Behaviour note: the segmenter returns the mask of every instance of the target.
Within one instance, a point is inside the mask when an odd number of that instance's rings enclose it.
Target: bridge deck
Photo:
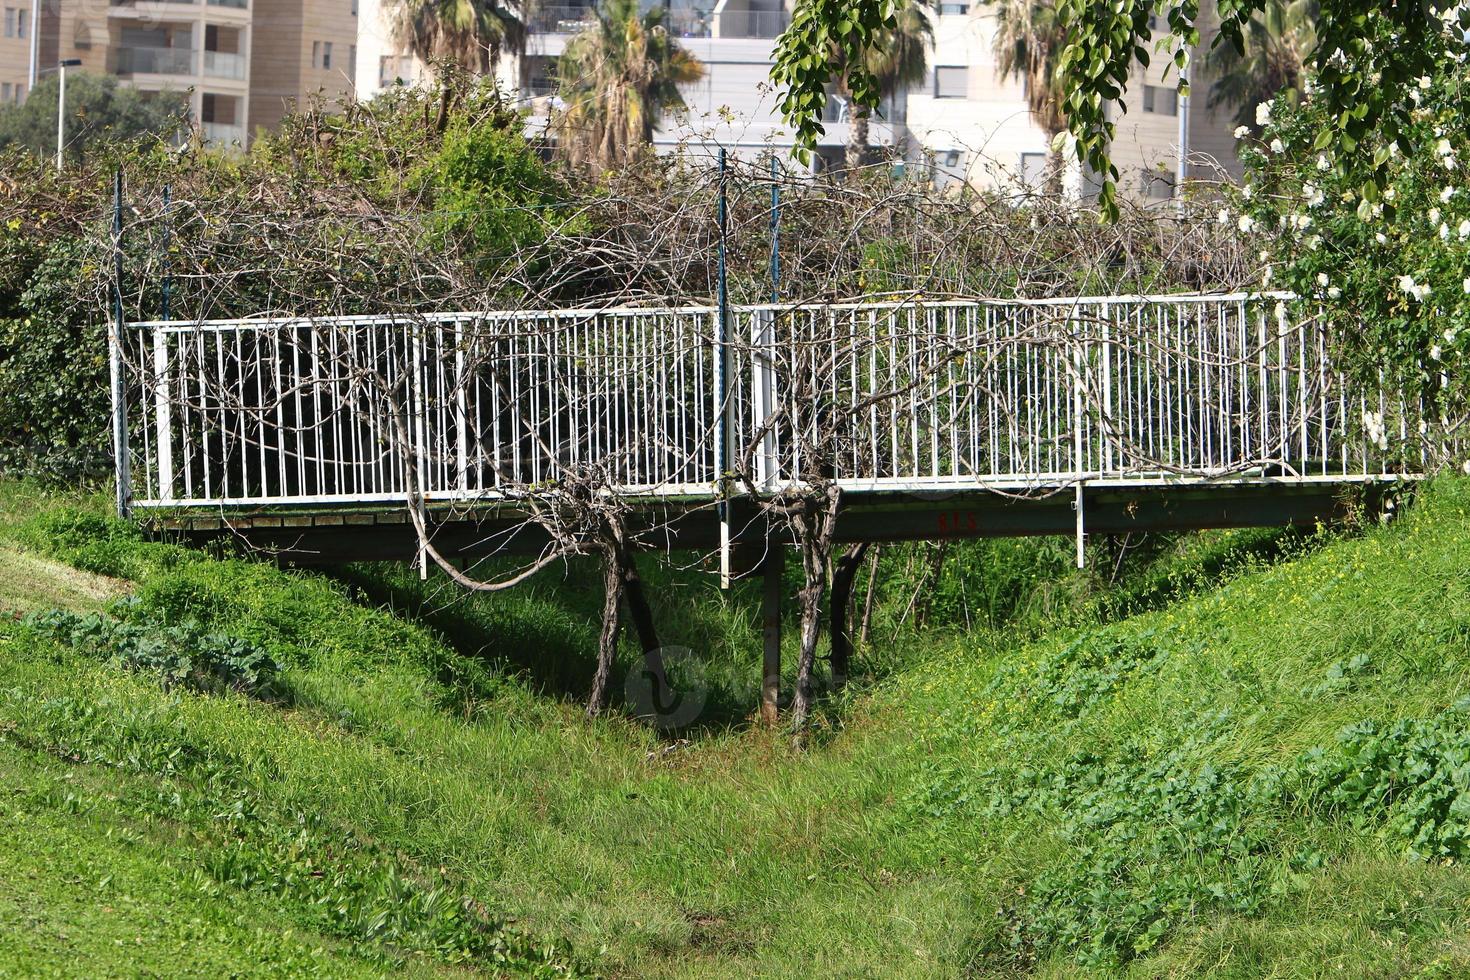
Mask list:
[[[1341,515],[1347,493],[1416,477],[1447,441],[1403,398],[1354,385],[1333,366],[1326,331],[1283,295],[1233,295],[920,302],[705,308],[430,314],[129,324],[113,341],[114,406],[124,504],[156,525],[194,536],[233,531],[262,546],[292,549],[303,560],[414,554],[407,501],[422,499],[433,513],[436,545],[464,554],[537,549],[542,542],[522,506],[574,484],[626,500],[650,539],[675,547],[762,546],[782,535],[756,516],[761,497],[832,481],[846,491],[839,540],[879,540],[1309,523]]]

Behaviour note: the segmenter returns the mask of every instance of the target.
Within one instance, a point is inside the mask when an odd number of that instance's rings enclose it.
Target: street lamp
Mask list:
[[[65,104],[67,68],[81,66],[81,59],[63,59],[58,63],[59,83],[57,133],[56,167],[59,171],[63,169],[63,154],[65,142]]]

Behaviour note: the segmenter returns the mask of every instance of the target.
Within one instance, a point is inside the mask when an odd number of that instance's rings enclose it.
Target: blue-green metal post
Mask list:
[[[170,320],[171,293],[171,185],[165,184],[163,191],[163,259],[164,273],[162,286],[161,315],[160,319],[164,321]]]
[[[717,277],[718,307],[716,333],[715,382],[716,429],[715,438],[715,469],[720,488],[718,511],[720,523],[720,579],[722,588],[728,588],[731,580],[730,547],[730,516],[727,498],[728,440],[729,431],[727,398],[729,302],[727,281],[726,256],[728,205],[727,198],[727,151],[721,147],[719,154],[717,218],[718,222],[718,258]]]
[[[780,220],[780,160],[773,154],[770,162],[771,178],[771,215],[770,219],[771,239],[770,262],[771,292],[771,300],[773,304],[780,302],[779,281],[780,277],[779,242]]]
[[[120,167],[115,173],[114,181],[112,234],[114,267],[113,302],[113,324],[109,339],[109,360],[113,423],[112,437],[115,465],[115,504],[119,517],[128,517],[130,510],[130,466],[128,440],[126,395],[124,378],[123,348],[125,327],[122,286],[123,265],[122,244],[123,222],[123,176]]]

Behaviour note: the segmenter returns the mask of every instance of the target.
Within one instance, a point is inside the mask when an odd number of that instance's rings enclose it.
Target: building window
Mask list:
[[[966,98],[968,93],[968,68],[964,66],[937,66],[934,71],[934,98]]]
[[[393,84],[395,77],[394,59],[390,56],[380,56],[379,87],[385,87]]]
[[[1178,95],[1177,90],[1168,87],[1145,85],[1143,92],[1143,108],[1145,112],[1174,116],[1178,115]]]
[[[1152,169],[1144,172],[1145,195],[1151,200],[1168,200],[1174,198],[1175,186],[1175,174],[1172,170]]]
[[[4,12],[4,37],[11,38],[24,39],[28,37],[29,29],[29,10],[23,7],[5,7]]]
[[[351,0],[351,15],[356,18],[359,14],[359,0]]]
[[[0,83],[0,102],[10,102],[12,99],[12,85],[8,82]]]
[[[1021,153],[1020,162],[1020,176],[1022,184],[1028,187],[1040,187],[1046,182],[1049,154],[1040,152]]]
[[[356,68],[357,50],[356,45],[349,45],[349,61],[347,67],[347,73],[349,80],[355,81],[356,73]]]
[[[941,2],[939,5],[939,13],[942,15],[966,15],[969,11],[969,4],[956,2]]]
[[[312,45],[312,68],[328,70],[332,68],[332,42],[314,41]]]
[[[322,59],[320,67],[323,69],[330,69],[332,66],[332,50],[333,46],[332,42],[323,42],[322,47]]]

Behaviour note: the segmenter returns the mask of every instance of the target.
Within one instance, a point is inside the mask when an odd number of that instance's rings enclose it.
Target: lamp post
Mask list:
[[[41,5],[40,0],[32,0],[31,11],[28,84],[28,91],[33,90],[37,82],[39,67],[39,36]]]
[[[66,59],[58,62],[59,80],[56,164],[58,171],[63,170],[63,157],[65,142],[65,105],[67,68],[81,65],[81,59]]]

